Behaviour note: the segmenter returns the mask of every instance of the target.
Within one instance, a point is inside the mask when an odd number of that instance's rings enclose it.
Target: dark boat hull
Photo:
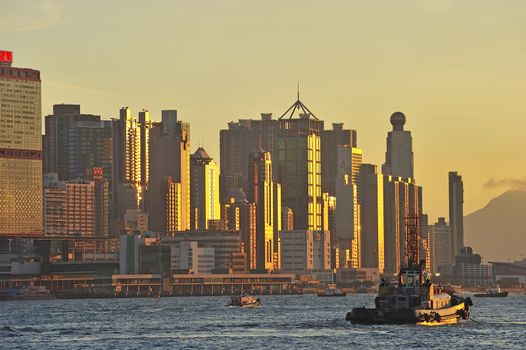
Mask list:
[[[458,323],[461,318],[464,319],[469,318],[469,312],[462,303],[458,305],[436,310],[405,308],[407,309],[398,309],[386,310],[378,308],[356,308],[347,314],[346,319],[354,324],[410,324],[433,325],[451,324]]]
[[[336,294],[328,295],[321,293],[317,295],[319,296],[317,297],[344,297],[348,294],[346,293]]]
[[[493,293],[482,293],[474,294],[474,297],[506,297],[508,296],[508,292],[506,290],[505,292]]]

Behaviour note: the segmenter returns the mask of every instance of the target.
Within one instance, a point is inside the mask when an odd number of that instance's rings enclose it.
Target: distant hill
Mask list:
[[[519,260],[526,257],[526,190],[511,190],[491,200],[485,207],[474,212],[464,217],[465,245],[470,246],[483,257],[484,262],[495,261]],[[524,254],[523,258],[520,254]]]

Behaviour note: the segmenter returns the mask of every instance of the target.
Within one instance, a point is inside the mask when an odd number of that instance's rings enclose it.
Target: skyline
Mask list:
[[[43,116],[50,114],[53,103],[79,103],[84,113],[100,114],[104,118],[117,117],[120,106],[130,106],[134,115],[144,108],[149,110],[153,121],[159,121],[161,109],[178,109],[181,120],[191,123],[195,149],[200,139],[214,160],[219,160],[219,130],[226,128],[228,122],[240,118],[259,118],[259,112],[272,112],[278,118],[295,98],[297,80],[301,81],[301,100],[327,124],[340,121],[358,132],[358,146],[364,150],[364,162],[382,165],[385,155],[385,136],[390,129],[389,116],[397,110],[407,115],[406,129],[412,131],[415,157],[415,179],[424,189],[424,208],[433,223],[439,217],[447,217],[447,172],[456,170],[463,176],[465,187],[465,214],[478,210],[507,188],[498,184],[515,183],[522,187],[526,166],[521,150],[526,144],[520,134],[526,123],[520,116],[526,105],[520,96],[526,76],[526,45],[520,36],[526,29],[526,22],[520,19],[526,4],[517,1],[506,7],[489,2],[426,2],[385,3],[377,8],[365,3],[331,2],[322,6],[312,2],[301,2],[301,9],[289,2],[281,6],[251,2],[164,3],[163,12],[157,7],[148,8],[136,2],[128,2],[128,26],[116,26],[119,2],[89,4],[62,2],[39,2],[26,12],[29,2],[7,2],[5,6],[11,10],[0,16],[3,26],[0,32],[1,48],[14,52],[14,64],[19,67],[32,67],[42,72]],[[319,25],[305,26],[301,17],[314,18],[316,12]],[[22,12],[33,26],[19,26]],[[46,18],[47,22],[31,21],[31,16]],[[126,54],[134,55],[130,60],[117,59]],[[472,20],[464,22],[468,11]],[[495,143],[488,148],[488,139]],[[155,71],[140,67],[155,67]]]

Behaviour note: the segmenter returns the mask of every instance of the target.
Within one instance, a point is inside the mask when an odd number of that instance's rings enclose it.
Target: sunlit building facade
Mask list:
[[[150,229],[155,232],[172,232],[190,229],[191,223],[190,158],[190,124],[178,120],[176,110],[162,110],[162,122],[154,124],[150,134],[150,169],[148,197],[148,208],[150,216]],[[177,203],[170,201],[177,199]]]
[[[383,175],[378,172],[377,166],[369,164],[362,164],[359,175],[359,180],[361,189],[358,193],[358,201],[360,208],[360,221],[361,265],[362,268],[376,268],[382,273],[385,267],[384,250],[384,190]]]
[[[0,233],[11,235],[42,234],[43,225],[42,149],[41,122],[41,85],[40,72],[36,70],[12,67],[10,63],[0,66]]]
[[[262,150],[250,153],[248,164],[247,197],[248,201],[256,204],[257,215],[256,236],[257,243],[256,246],[256,269],[271,271],[274,267],[274,225],[275,215],[274,208],[276,205],[272,170],[273,170],[271,154]]]
[[[291,118],[285,118],[285,114],[280,119],[280,134],[278,142],[278,164],[279,182],[284,189],[282,196],[283,205],[291,208],[294,213],[294,228],[306,230],[321,230],[323,225],[322,218],[323,214],[322,210],[321,149],[320,130],[323,130],[323,122],[308,112],[307,108],[298,100],[289,110],[301,109],[305,112],[300,114],[296,119],[291,114]]]
[[[221,215],[219,192],[219,167],[217,164],[202,147],[199,147],[194,154],[190,155],[191,187],[191,229],[208,229],[209,220],[219,220]]]
[[[96,236],[96,210],[95,187],[95,182],[80,182],[76,183],[72,182],[70,183],[66,183],[66,234],[73,236]]]

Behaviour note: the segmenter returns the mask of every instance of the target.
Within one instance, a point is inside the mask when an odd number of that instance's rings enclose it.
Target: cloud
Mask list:
[[[0,11],[0,34],[10,34],[41,29],[51,26],[59,22],[62,17],[62,12],[57,2],[40,0],[35,1],[21,0],[11,1],[7,0],[2,6],[2,11]]]
[[[522,177],[524,178],[513,178],[495,179],[493,178],[486,182],[483,186],[487,189],[503,188],[516,190],[518,189],[526,189],[526,177]]]

